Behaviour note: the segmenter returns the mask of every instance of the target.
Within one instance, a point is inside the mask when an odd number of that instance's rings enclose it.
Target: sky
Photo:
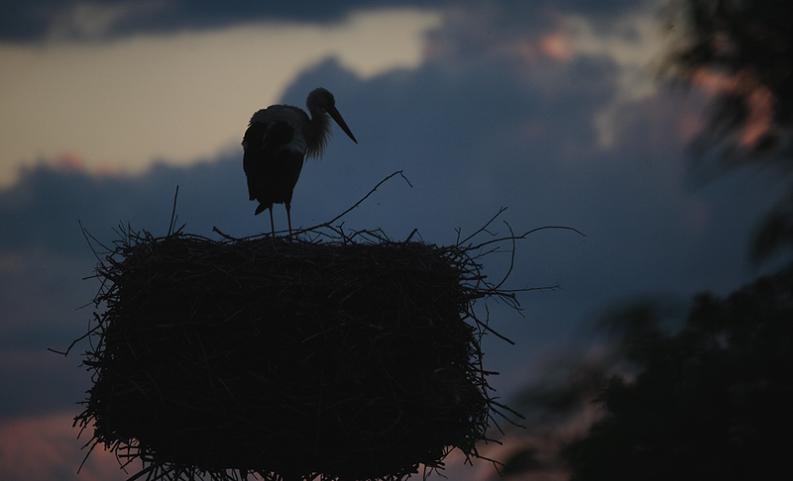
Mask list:
[[[656,295],[683,299],[703,290],[725,293],[763,272],[747,262],[745,253],[755,220],[775,201],[782,186],[766,172],[740,171],[712,182],[700,183],[692,174],[689,144],[705,123],[704,109],[715,88],[712,79],[689,92],[669,85],[657,75],[666,40],[656,1],[584,0],[421,2],[414,1],[274,2],[165,0],[88,2],[47,0],[38,2],[1,2],[0,39],[0,262],[0,383],[7,391],[0,398],[0,479],[11,481],[125,479],[112,456],[96,451],[78,476],[81,443],[70,423],[90,382],[77,353],[63,359],[45,349],[62,348],[86,330],[92,311],[78,308],[90,301],[98,286],[87,277],[96,263],[82,236],[78,221],[103,242],[113,241],[113,227],[122,222],[160,234],[167,230],[174,187],[180,186],[178,214],[189,232],[210,235],[214,225],[235,236],[268,231],[266,216],[253,217],[255,205],[247,200],[240,142],[251,113],[274,102],[302,106],[309,91],[318,86],[328,87],[359,143],[353,144],[336,128],[323,158],[307,161],[294,195],[293,220],[299,226],[326,221],[352,204],[387,174],[401,169],[413,186],[393,180],[347,217],[347,226],[383,228],[392,238],[406,238],[415,227],[425,243],[453,243],[457,228],[473,233],[502,206],[508,208],[503,217],[518,231],[549,224],[576,227],[586,238],[564,231],[542,231],[519,243],[510,285],[516,288],[559,284],[559,289],[522,295],[523,317],[494,304],[494,327],[517,342],[514,347],[492,338],[486,341],[485,364],[502,374],[493,382],[506,397],[520,389],[558,352],[593,349],[592,320],[611,304],[637,296]],[[487,273],[496,278],[507,269],[507,255],[486,258]],[[493,473],[476,468],[458,474],[463,479],[483,479]],[[285,227],[285,213],[277,206],[276,224]]]

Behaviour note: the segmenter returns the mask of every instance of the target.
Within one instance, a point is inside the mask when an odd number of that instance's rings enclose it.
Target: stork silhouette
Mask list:
[[[294,188],[300,175],[305,157],[319,157],[323,152],[329,133],[329,115],[357,145],[357,140],[336,108],[334,96],[325,88],[317,88],[309,93],[306,103],[310,117],[300,108],[288,105],[273,105],[254,113],[250,121],[242,142],[244,152],[243,165],[247,180],[249,200],[257,200],[259,204],[255,211],[255,216],[269,208],[272,237],[275,233],[272,206],[276,203],[283,203],[286,209],[290,236],[292,232],[291,215],[291,202]]]

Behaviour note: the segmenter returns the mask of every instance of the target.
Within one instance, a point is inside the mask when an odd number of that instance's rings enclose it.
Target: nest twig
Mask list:
[[[144,467],[129,479],[188,480],[203,477],[213,481],[240,480],[256,475],[266,480],[402,480],[420,467],[441,468],[450,449],[458,448],[469,458],[479,456],[475,443],[487,439],[488,426],[501,418],[513,423],[518,415],[495,398],[482,363],[481,338],[486,333],[497,334],[474,308],[477,300],[494,297],[519,310],[516,293],[524,289],[501,289],[506,278],[492,283],[484,273],[481,258],[502,243],[513,243],[534,231],[474,242],[504,212],[503,208],[483,228],[447,247],[412,241],[415,230],[405,241],[392,241],[380,229],[351,231],[330,222],[299,231],[290,238],[263,235],[237,239],[215,228],[221,241],[182,232],[172,213],[168,234],[160,237],[122,225],[117,231],[119,238],[100,258],[95,274],[101,282],[94,325],[86,335],[93,343],[83,358],[94,379],[83,411],[74,421],[83,428],[94,426],[89,448],[101,444],[116,454],[124,467],[139,459]],[[382,181],[345,214],[356,207],[398,171]]]

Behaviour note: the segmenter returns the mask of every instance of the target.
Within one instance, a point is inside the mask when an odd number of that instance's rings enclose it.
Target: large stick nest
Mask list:
[[[491,330],[474,309],[475,300],[494,296],[516,307],[515,294],[487,281],[477,257],[500,242],[521,237],[496,238],[474,245],[469,238],[447,247],[412,241],[392,242],[379,231],[348,232],[326,224],[288,239],[265,236],[215,240],[178,231],[159,237],[125,228],[96,268],[102,286],[96,298],[96,323],[89,333],[95,341],[83,359],[94,377],[83,412],[75,420],[84,428],[94,426],[90,449],[101,443],[126,465],[140,459],[144,467],[130,478],[240,480],[254,474],[269,480],[400,480],[424,466],[439,469],[450,450],[458,447],[468,458],[478,456],[475,443],[486,439],[488,426],[497,416],[510,417],[509,409],[495,401],[482,364],[481,337]]]

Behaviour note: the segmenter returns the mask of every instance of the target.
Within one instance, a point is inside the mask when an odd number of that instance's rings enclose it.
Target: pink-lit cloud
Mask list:
[[[549,58],[559,61],[567,61],[573,58],[575,52],[574,52],[572,44],[568,36],[562,31],[555,31],[543,35],[538,40],[539,50]]]
[[[682,112],[677,122],[676,129],[678,137],[685,142],[690,142],[700,134],[705,127],[705,123],[701,114],[702,113],[690,112]]]
[[[86,452],[82,447],[88,439],[88,434],[83,434],[82,440],[77,438],[78,430],[72,426],[74,412],[57,412],[34,417],[16,418],[0,422],[0,479],[7,481],[103,481],[122,480],[129,476],[119,469],[119,465],[114,455],[105,451],[99,446],[93,451],[78,475],[77,470]]]
[[[78,149],[80,161],[91,168],[111,168],[122,172],[139,173],[159,160],[186,166],[232,146],[238,147],[245,124],[254,111],[276,101],[295,76],[309,66],[326,57],[336,57],[357,74],[368,78],[396,68],[414,68],[421,62],[422,32],[441,23],[441,12],[429,9],[394,8],[358,11],[331,25],[274,22],[261,24],[248,21],[215,30],[181,30],[146,34],[98,43],[65,40],[74,36],[91,38],[100,36],[118,22],[137,15],[158,1],[143,0],[103,7],[102,2],[79,2],[56,17],[51,41],[42,44],[22,45],[0,43],[0,59],[4,72],[14,72],[3,77],[0,99],[0,186],[8,186],[18,178],[18,165],[30,166],[40,159],[58,158],[62,152]]]
[[[738,135],[738,141],[741,146],[749,148],[753,146],[762,136],[768,132],[772,125],[773,113],[773,95],[767,87],[758,82],[756,78],[747,72],[732,74],[705,69],[695,71],[691,78],[692,84],[708,95],[731,94],[737,94],[743,97],[748,113],[747,117]]]
[[[53,163],[58,168],[69,171],[79,171],[85,169],[85,163],[80,155],[73,151],[67,151],[62,153],[54,159]]]

